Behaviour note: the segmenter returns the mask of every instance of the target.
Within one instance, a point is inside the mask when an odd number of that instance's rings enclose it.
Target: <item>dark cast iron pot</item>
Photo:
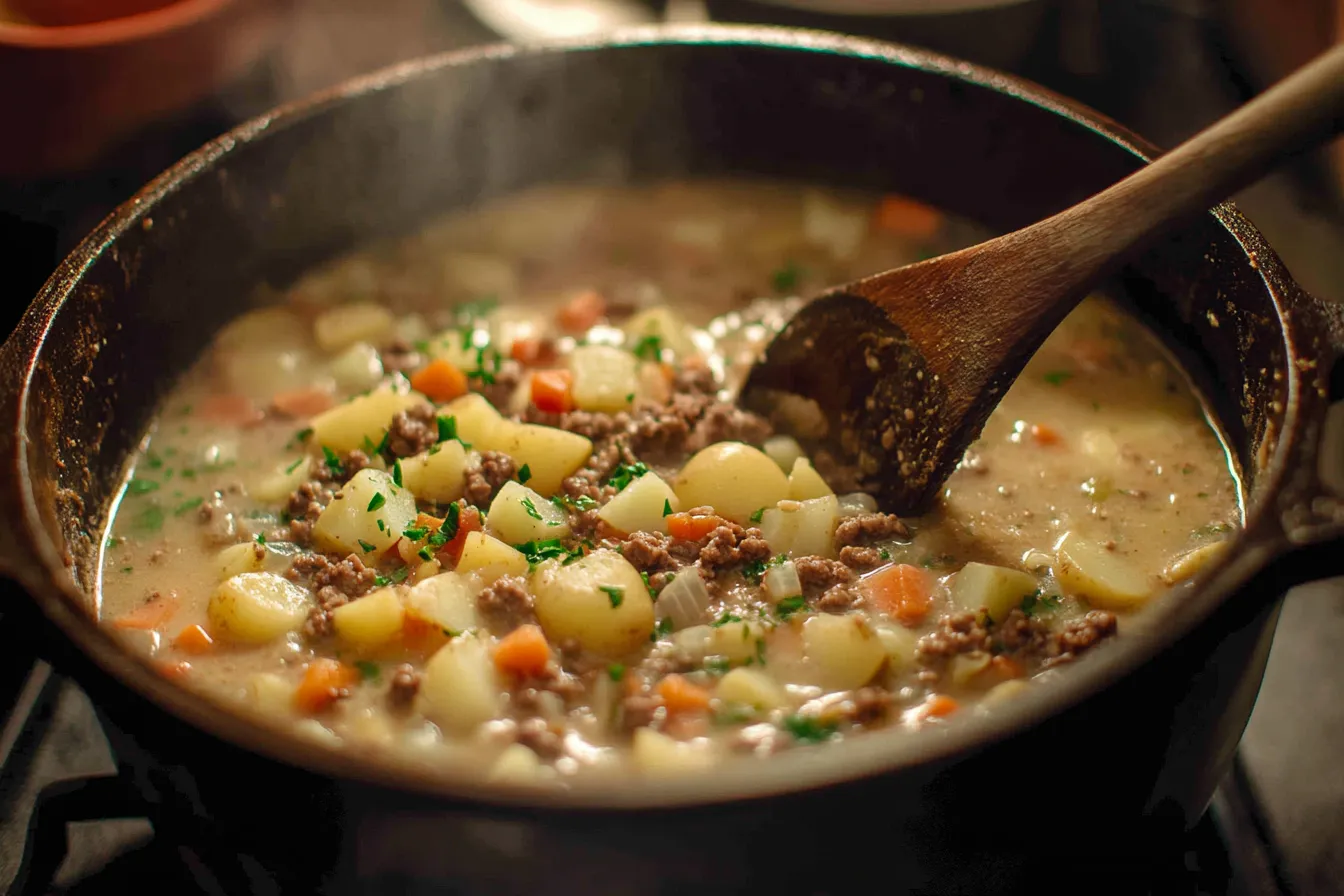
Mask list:
[[[375,237],[408,231],[439,211],[541,182],[755,175],[909,194],[995,229],[1016,228],[1068,206],[1132,171],[1156,150],[1106,120],[1033,86],[942,57],[864,40],[780,29],[698,28],[637,30],[613,39],[546,49],[489,48],[406,64],[252,122],[191,155],[115,212],[58,268],[3,349],[3,562],[11,581],[4,618],[32,609],[24,637],[85,687],[101,710],[124,776],[163,837],[194,832],[266,869],[278,892],[396,892],[398,880],[437,879],[492,892],[666,893],[758,887],[798,893],[874,881],[889,892],[984,893],[1013,890],[1099,892],[1146,872],[1148,858],[1199,816],[1228,765],[1257,693],[1280,597],[1291,584],[1340,572],[1344,502],[1327,488],[1318,456],[1330,398],[1340,398],[1341,320],[1298,289],[1257,233],[1230,205],[1214,209],[1122,272],[1120,291],[1182,357],[1218,415],[1247,488],[1246,528],[1225,560],[1167,607],[1163,625],[1100,650],[999,713],[912,737],[896,732],[750,762],[679,782],[611,783],[540,795],[484,785],[478,770],[446,769],[437,777],[304,743],[232,714],[159,678],[98,628],[92,617],[101,529],[126,462],[168,387],[261,282],[282,287],[311,265]]]

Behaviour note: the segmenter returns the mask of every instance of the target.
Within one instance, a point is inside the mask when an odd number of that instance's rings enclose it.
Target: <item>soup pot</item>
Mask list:
[[[476,49],[401,65],[250,122],[186,158],[116,211],[61,264],[4,347],[0,556],[13,587],[4,597],[8,626],[86,688],[101,712],[136,811],[150,815],[161,834],[225,844],[255,892],[383,893],[411,880],[444,880],[465,891],[643,893],[765,888],[802,893],[879,881],[890,892],[983,893],[1014,890],[1100,892],[1147,870],[1147,860],[1201,814],[1229,763],[1257,693],[1281,595],[1290,585],[1343,570],[1344,500],[1322,461],[1338,450],[1344,350],[1344,321],[1299,290],[1258,234],[1232,206],[1217,207],[1125,269],[1117,291],[1184,360],[1220,422],[1246,489],[1246,525],[1229,553],[1165,608],[1161,623],[1096,652],[996,713],[920,733],[884,732],[672,780],[605,782],[540,793],[484,783],[477,773],[446,767],[437,775],[313,744],[235,715],[160,678],[94,623],[101,535],[125,465],[170,384],[263,284],[284,286],[313,264],[374,238],[410,231],[437,212],[545,181],[627,181],[688,176],[763,176],[906,194],[996,229],[1016,228],[1068,206],[1132,171],[1157,151],[1113,123],[1030,84],[914,49],[819,33],[726,27],[646,28],[562,47]]]

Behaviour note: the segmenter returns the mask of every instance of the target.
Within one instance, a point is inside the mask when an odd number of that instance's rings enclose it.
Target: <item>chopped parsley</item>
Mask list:
[[[752,523],[761,523],[766,507],[761,507],[752,513],[749,518]]]
[[[203,497],[197,497],[187,500],[178,505],[173,512],[175,516],[179,516],[199,507],[203,502]]]
[[[755,648],[755,660],[758,665],[762,666],[766,665],[766,641],[762,638],[757,638]]]
[[[641,571],[640,576],[651,598],[656,599],[658,594],[651,584],[649,574],[645,571]]]
[[[474,301],[462,303],[454,307],[453,312],[456,323],[460,326],[469,326],[478,319],[488,315],[497,308],[499,303],[497,297],[490,295]]]
[[[157,533],[162,527],[164,520],[164,512],[158,505],[152,504],[146,507],[132,518],[132,527],[134,531],[143,534]]]
[[[1074,373],[1066,370],[1056,370],[1045,373],[1043,377],[1044,381],[1049,384],[1059,386],[1074,378]]]
[[[711,627],[718,628],[730,623],[743,621],[741,617],[727,611],[725,611],[720,617],[711,623]]]
[[[438,439],[439,443],[455,440],[462,444],[463,448],[470,448],[471,446],[460,438],[457,429],[457,422],[455,416],[437,416]]]
[[[650,641],[655,642],[671,634],[673,630],[673,623],[670,617],[665,617],[657,621],[650,635]]]
[[[354,665],[359,672],[362,680],[367,681],[376,682],[380,679],[381,673],[381,667],[377,663],[366,660],[355,661]]]
[[[161,486],[159,482],[153,480],[137,478],[132,478],[128,484],[126,490],[128,495],[139,495],[158,490]]]
[[[605,585],[599,586],[599,590],[607,594],[610,604],[613,609],[620,607],[624,599],[624,589],[618,586]]]
[[[789,597],[779,601],[775,608],[776,614],[781,620],[787,620],[797,613],[806,608],[806,601],[805,597],[801,595]]]
[[[386,501],[384,494],[378,491],[370,500],[366,508],[368,512],[373,512],[381,508],[385,505]]]
[[[305,459],[301,457],[285,468],[285,474],[292,474]]]
[[[483,385],[493,385],[496,381],[494,374],[498,372],[502,363],[502,357],[498,351],[491,349],[491,369],[487,370],[485,360],[486,348],[476,348],[476,368],[465,373],[469,379],[473,378],[480,379]]]
[[[431,536],[431,543],[436,538],[441,536],[442,540],[437,544],[445,544],[457,535],[460,525],[461,503],[454,502],[448,506],[444,522],[441,525],[438,532]]]
[[[518,471],[517,477],[520,484],[526,484],[532,477],[532,473],[530,469],[530,465],[525,463]]]
[[[433,552],[427,544],[426,546],[422,547],[417,551],[417,555],[423,560],[427,562],[433,560],[434,556]]]
[[[295,447],[307,441],[313,434],[313,429],[308,427],[297,431],[285,447],[290,448]]]
[[[607,484],[612,486],[618,491],[622,490],[634,480],[648,473],[649,469],[645,463],[637,462],[633,464],[621,464],[610,474]]]
[[[392,583],[398,584],[404,581],[408,576],[411,568],[403,566],[393,571],[390,577]]]
[[[388,531],[384,520],[380,518],[376,522],[378,529],[382,532]]]
[[[403,472],[400,457],[394,463],[392,474],[392,477],[394,484],[400,487],[404,487],[403,480]]]
[[[673,512],[670,503],[670,499],[665,499],[662,515],[664,517],[670,516]]]
[[[829,739],[836,733],[837,725],[833,722],[824,721],[815,717],[795,714],[786,717],[782,723],[782,727],[796,740],[803,743],[819,743]]]
[[[163,465],[163,460],[156,452],[151,449],[146,451],[144,455],[144,463],[151,469],[160,469]]]
[[[551,498],[551,503],[561,510],[565,510],[571,508],[580,511],[584,511],[595,509],[600,506],[597,501],[585,495],[574,498],[562,495],[556,495]]]
[[[535,566],[549,559],[569,558],[582,555],[581,551],[571,551],[558,539],[548,539],[546,540],[532,540],[515,546],[515,548],[526,556],[531,566]]]
[[[370,553],[376,550],[375,546],[361,539],[356,541],[365,553]]]
[[[527,515],[531,518],[540,521],[544,519],[530,497],[523,499],[520,503]]]
[[[320,447],[323,454],[325,464],[332,474],[339,477],[343,475],[344,469],[341,461],[339,457],[330,447],[324,445]]]
[[[428,527],[416,526],[414,527],[408,527],[402,531],[402,535],[409,540],[414,541],[418,541],[424,539],[429,533]]]
[[[265,545],[267,542],[265,534],[259,532],[255,537],[255,542],[260,545]]]
[[[722,675],[729,671],[731,667],[731,662],[729,658],[724,656],[710,656],[705,659],[703,665],[704,669],[714,675]]]
[[[632,349],[633,354],[637,357],[644,360],[657,361],[661,358],[662,348],[661,338],[655,335],[645,335],[637,340]]]
[[[753,561],[742,565],[742,574],[749,582],[758,583],[767,570],[772,567],[781,565],[787,561],[787,555],[781,554],[767,561]]]
[[[1021,609],[1026,616],[1031,617],[1041,613],[1057,610],[1062,602],[1062,596],[1057,594],[1046,595],[1039,589],[1032,594],[1025,597],[1021,603]]]
[[[879,555],[880,559],[885,560],[891,560],[891,554],[889,550],[885,548],[879,550]]]
[[[803,271],[794,261],[790,260],[783,266],[772,273],[771,278],[771,283],[776,293],[786,293],[796,289],[799,284]]]
[[[610,663],[607,668],[607,674],[610,681],[615,682],[619,682],[623,680],[625,673],[625,666],[620,663]]]

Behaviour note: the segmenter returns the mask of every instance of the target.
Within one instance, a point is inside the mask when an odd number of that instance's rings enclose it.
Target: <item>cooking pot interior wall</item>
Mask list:
[[[217,328],[238,313],[258,282],[282,286],[314,263],[374,237],[406,232],[444,209],[547,181],[614,181],[694,175],[764,175],[907,193],[997,229],[1016,227],[1067,206],[1133,170],[1136,158],[1082,124],[994,89],[872,59],[751,46],[675,45],[494,58],[429,71],[388,89],[326,103],[293,120],[276,123],[172,189],[144,224],[134,224],[94,261],[58,318],[45,350],[32,432],[34,468],[84,500],[53,511],[85,560],[95,543],[90,537],[117,475],[173,375],[188,365]],[[1208,216],[1125,274],[1135,301],[1203,365],[1237,453],[1250,476],[1274,373],[1282,367],[1281,338],[1269,295],[1228,231]]]

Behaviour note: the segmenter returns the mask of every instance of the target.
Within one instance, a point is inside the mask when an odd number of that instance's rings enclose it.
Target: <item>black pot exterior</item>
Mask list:
[[[1112,127],[1012,81],[912,51],[818,35],[707,29],[664,42],[655,30],[620,45],[564,52],[488,50],[415,65],[246,128],[199,153],[150,188],[64,264],[11,343],[37,351],[35,358],[9,358],[7,374],[35,382],[24,407],[11,408],[43,527],[64,550],[77,590],[91,594],[103,508],[165,389],[261,282],[283,286],[312,264],[374,237],[409,231],[435,212],[541,182],[753,175],[906,193],[998,229],[1016,228],[1074,203],[1136,168],[1146,150]],[[107,718],[115,750],[168,827],[219,826],[245,850],[294,875],[288,893],[312,886],[333,893],[378,892],[405,875],[461,879],[493,891],[642,893],[743,888],[771,882],[790,892],[878,876],[895,892],[987,893],[1041,880],[1043,862],[1105,864],[1110,873],[1080,889],[1095,892],[1139,869],[1148,849],[1198,817],[1230,760],[1259,686],[1282,585],[1255,573],[1284,538],[1275,513],[1253,513],[1247,540],[1224,578],[1216,612],[1193,600],[1170,616],[1177,650],[1131,643],[1154,657],[1082,702],[1070,701],[1008,738],[961,744],[931,759],[818,788],[764,794],[699,809],[503,808],[299,769],[264,756],[307,759],[258,736],[254,753],[215,735],[211,714],[160,683],[129,685],[101,634],[62,602],[42,605],[60,629],[57,661],[83,682]],[[1204,385],[1244,474],[1253,511],[1275,484],[1265,460],[1294,431],[1287,383],[1299,383],[1286,308],[1301,298],[1235,211],[1206,216],[1126,270],[1121,280],[1137,311],[1165,332]],[[32,561],[15,574],[33,594],[54,594],[51,576]],[[17,544],[42,561],[39,535],[4,533],[0,549]]]

